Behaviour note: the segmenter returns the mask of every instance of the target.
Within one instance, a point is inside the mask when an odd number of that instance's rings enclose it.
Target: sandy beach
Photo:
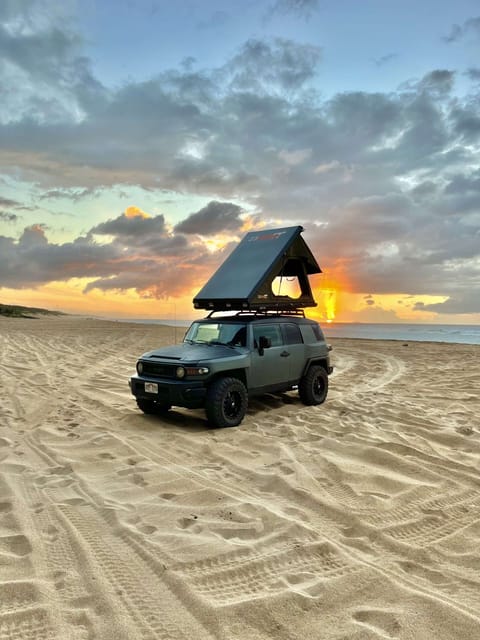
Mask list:
[[[173,328],[66,317],[31,320],[0,318],[0,640],[171,640],[364,639],[472,640],[480,637],[480,346],[343,339],[332,340],[334,371],[326,404],[305,408],[294,393],[251,400],[246,418],[239,428],[216,430],[208,428],[202,412],[174,409],[164,417],[144,416],[137,408],[126,383],[141,352],[174,341]]]

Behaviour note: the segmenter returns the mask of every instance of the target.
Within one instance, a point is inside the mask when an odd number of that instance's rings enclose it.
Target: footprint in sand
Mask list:
[[[147,524],[140,524],[142,525],[137,525],[137,529],[142,533],[150,535],[157,531],[157,527]]]
[[[142,487],[147,486],[149,484],[144,478],[141,474],[135,473],[131,476],[131,481],[135,484]]]
[[[48,526],[42,533],[43,537],[47,542],[51,544],[57,540],[59,534],[59,530],[53,525],[48,525]]]
[[[171,500],[177,497],[177,494],[169,493],[162,493],[158,495],[160,496],[159,497],[165,500]]]
[[[12,503],[10,502],[4,501],[6,502],[0,502],[0,514],[6,513],[12,511]]]
[[[471,426],[467,425],[462,425],[455,428],[456,432],[462,435],[469,436],[473,435],[474,431],[474,430]]]
[[[198,516],[194,515],[190,516],[192,517],[184,517],[177,520],[177,525],[182,529],[186,529],[192,527],[192,525],[196,524],[196,523]]]
[[[13,535],[9,536],[0,536],[0,555],[4,555],[22,557],[31,553],[32,549],[29,539],[23,535]]]
[[[398,637],[402,627],[392,612],[380,610],[372,610],[359,610],[352,614],[355,622],[370,629],[382,637],[390,640]]]

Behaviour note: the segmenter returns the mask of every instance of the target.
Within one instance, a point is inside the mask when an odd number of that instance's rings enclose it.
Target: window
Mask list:
[[[280,326],[278,325],[268,324],[270,325],[254,325],[253,329],[255,344],[258,345],[260,336],[264,336],[271,340],[271,347],[279,346],[283,344],[282,334],[281,333]]]
[[[324,339],[323,334],[318,324],[311,325],[317,341],[321,341]]]
[[[300,330],[298,326],[294,324],[285,324],[283,325],[286,344],[298,344],[303,342]]]
[[[240,346],[245,346],[246,342],[246,325],[242,323],[223,322],[194,322],[191,326],[186,335],[184,340],[200,343],[210,343],[215,342],[225,344],[230,344]]]

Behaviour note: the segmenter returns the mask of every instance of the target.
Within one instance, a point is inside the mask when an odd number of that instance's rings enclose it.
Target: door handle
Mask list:
[[[283,351],[280,355],[282,356],[280,357],[287,357],[291,354],[287,351]]]

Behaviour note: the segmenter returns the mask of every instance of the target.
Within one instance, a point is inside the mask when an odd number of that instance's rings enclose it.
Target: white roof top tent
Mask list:
[[[308,278],[312,274],[321,273],[321,269],[301,235],[304,227],[297,226],[249,232],[217,270],[193,300],[194,308],[215,311],[260,311],[293,312],[303,308],[316,306]],[[301,292],[299,297],[293,298],[287,295],[276,295],[271,286],[276,277],[297,278]]]

